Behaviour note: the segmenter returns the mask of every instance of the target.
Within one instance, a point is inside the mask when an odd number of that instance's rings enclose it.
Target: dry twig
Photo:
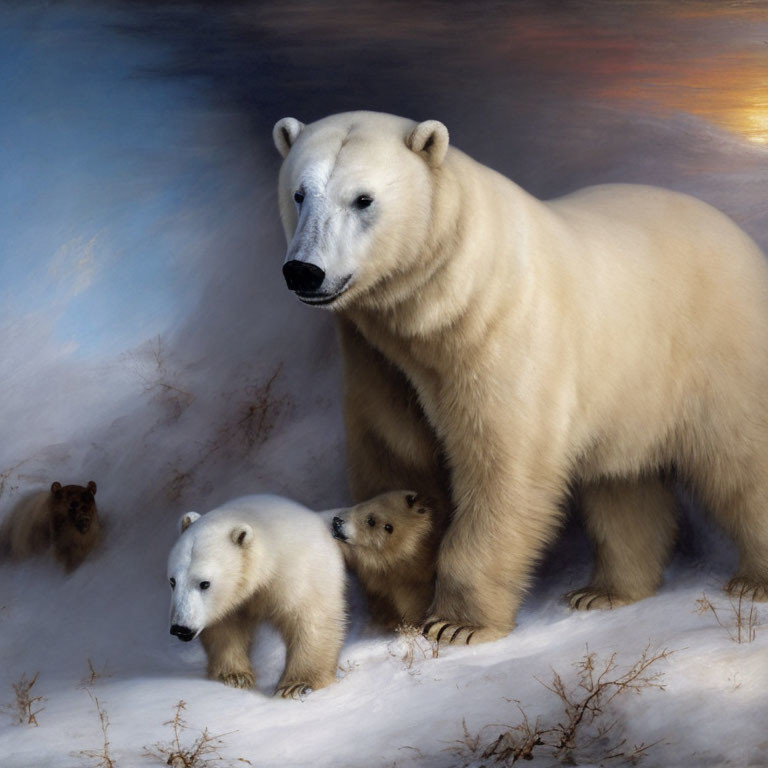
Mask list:
[[[740,593],[736,601],[733,597],[728,596],[731,613],[730,621],[726,622],[721,617],[722,608],[715,606],[704,592],[696,602],[697,608],[696,612],[701,615],[711,613],[717,622],[728,634],[732,640],[740,644],[745,643],[750,643],[756,638],[756,630],[760,623],[760,617],[752,599],[748,601],[749,608],[747,612],[744,595]]]
[[[166,765],[172,768],[205,768],[215,762],[223,762],[224,758],[219,754],[218,750],[223,744],[223,739],[228,733],[212,735],[206,727],[191,744],[182,744],[182,736],[184,731],[192,729],[182,717],[182,713],[186,706],[186,702],[181,700],[177,703],[174,717],[163,725],[170,725],[173,733],[171,740],[165,744],[157,743],[150,748],[145,746],[143,756],[149,759],[160,760],[162,765]],[[252,764],[247,760],[239,757],[237,762]]]
[[[615,652],[601,665],[595,653],[588,653],[574,665],[578,669],[575,685],[569,688],[555,670],[551,684],[540,683],[548,690],[557,695],[563,706],[564,719],[550,726],[543,726],[538,718],[532,723],[518,700],[513,700],[522,717],[521,723],[504,727],[486,747],[482,747],[482,735],[486,730],[497,726],[484,726],[476,736],[471,735],[463,721],[463,738],[456,741],[449,749],[459,755],[503,765],[511,765],[520,760],[533,760],[535,750],[545,750],[558,761],[573,763],[579,751],[600,749],[600,760],[622,759],[626,763],[635,764],[654,744],[641,744],[627,747],[626,738],[610,744],[610,735],[617,724],[617,720],[606,720],[607,708],[617,696],[631,692],[638,694],[649,688],[665,689],[662,682],[663,673],[650,671],[650,667],[662,659],[666,659],[674,652],[666,649],[652,654],[647,646],[637,661],[623,673],[619,673]]]
[[[22,674],[18,682],[11,684],[16,698],[12,703],[4,705],[3,709],[9,712],[16,724],[24,724],[38,726],[36,715],[45,709],[40,705],[48,699],[39,695],[32,695],[31,691],[38,679],[39,671],[31,679],[27,678],[26,673]]]
[[[103,744],[101,748],[92,750],[80,750],[79,755],[86,758],[93,759],[97,761],[94,765],[95,768],[116,768],[116,765],[110,753],[110,744],[108,736],[109,720],[107,712],[102,707],[98,697],[94,696],[90,690],[86,690],[90,698],[95,704],[99,719],[103,740]]]
[[[85,689],[92,688],[97,680],[110,677],[112,676],[106,673],[106,665],[104,665],[100,671],[96,670],[92,660],[88,657],[87,661],[89,669],[88,673],[79,683],[78,688]]]
[[[437,641],[425,637],[419,627],[402,625],[396,629],[397,638],[388,644],[388,651],[391,656],[398,658],[403,662],[407,670],[412,670],[415,662],[429,658],[436,659],[439,654],[439,647]]]

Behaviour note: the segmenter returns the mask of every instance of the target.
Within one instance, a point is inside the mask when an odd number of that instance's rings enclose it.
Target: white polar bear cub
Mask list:
[[[254,629],[262,619],[273,623],[282,635],[286,645],[286,665],[275,693],[291,699],[334,682],[345,625],[345,575],[342,557],[321,516],[288,499],[267,495],[254,495],[235,499],[204,515],[190,511],[180,519],[180,536],[169,555],[168,576],[172,590],[170,632],[184,642],[200,636],[208,658],[208,677],[234,687],[249,688],[255,686],[255,675],[249,658]]]

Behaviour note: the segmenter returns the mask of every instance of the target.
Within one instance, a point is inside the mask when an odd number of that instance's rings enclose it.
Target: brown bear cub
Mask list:
[[[437,553],[444,525],[429,505],[422,503],[416,493],[408,491],[394,491],[382,494],[339,513],[332,520],[332,534],[340,543],[347,566],[357,574],[368,598],[372,620],[379,625],[391,630],[401,625],[417,626],[423,623],[434,595]]]
[[[94,498],[97,486],[92,480],[87,486],[73,485],[62,486],[58,481],[52,484],[50,490],[31,494],[20,501],[7,516],[0,530],[0,548],[13,559],[17,560],[44,552],[51,547],[57,560],[69,571],[76,569],[98,542],[101,536],[101,526]]]

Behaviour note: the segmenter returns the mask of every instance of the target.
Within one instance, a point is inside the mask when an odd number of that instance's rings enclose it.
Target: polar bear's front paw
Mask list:
[[[244,670],[242,671],[222,673],[218,676],[218,680],[231,687],[246,689],[251,689],[255,687],[255,674],[251,671]]]
[[[741,598],[759,602],[768,602],[768,584],[762,581],[744,576],[736,576],[731,579],[725,587],[725,591],[732,597]]]
[[[450,622],[432,617],[427,620],[422,630],[422,634],[428,639],[435,642],[439,645],[466,645],[493,641],[503,637],[506,633],[488,628],[462,624],[457,622]]]
[[[313,689],[311,685],[305,682],[289,682],[278,686],[275,691],[275,696],[278,697],[294,699],[300,699],[312,692]]]

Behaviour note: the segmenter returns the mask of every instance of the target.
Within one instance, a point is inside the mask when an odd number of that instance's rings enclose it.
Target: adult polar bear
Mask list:
[[[306,126],[291,117],[277,122],[273,136],[283,158],[278,200],[289,245],[283,270],[289,286],[304,303],[330,307],[340,316],[346,360],[346,401],[354,491],[359,497],[373,490],[363,474],[407,466],[410,457],[438,455],[428,426],[434,429],[450,470],[453,516],[440,549],[435,599],[425,631],[442,642],[467,643],[494,639],[509,632],[536,559],[556,532],[567,490],[576,484],[597,556],[591,584],[570,595],[574,607],[610,607],[655,593],[675,532],[674,502],[659,470],[671,468],[691,485],[739,545],[739,569],[727,589],[768,600],[768,269],[757,245],[724,214],[689,196],[651,187],[628,185],[593,186],[548,203],[535,199],[506,178],[450,147],[445,125],[368,112],[333,115]],[[390,396],[404,388],[398,369],[414,387],[428,424],[416,418],[413,432]],[[390,488],[420,486],[388,476]],[[399,400],[412,418],[416,407],[403,395]],[[367,455],[386,446],[393,456]]]

